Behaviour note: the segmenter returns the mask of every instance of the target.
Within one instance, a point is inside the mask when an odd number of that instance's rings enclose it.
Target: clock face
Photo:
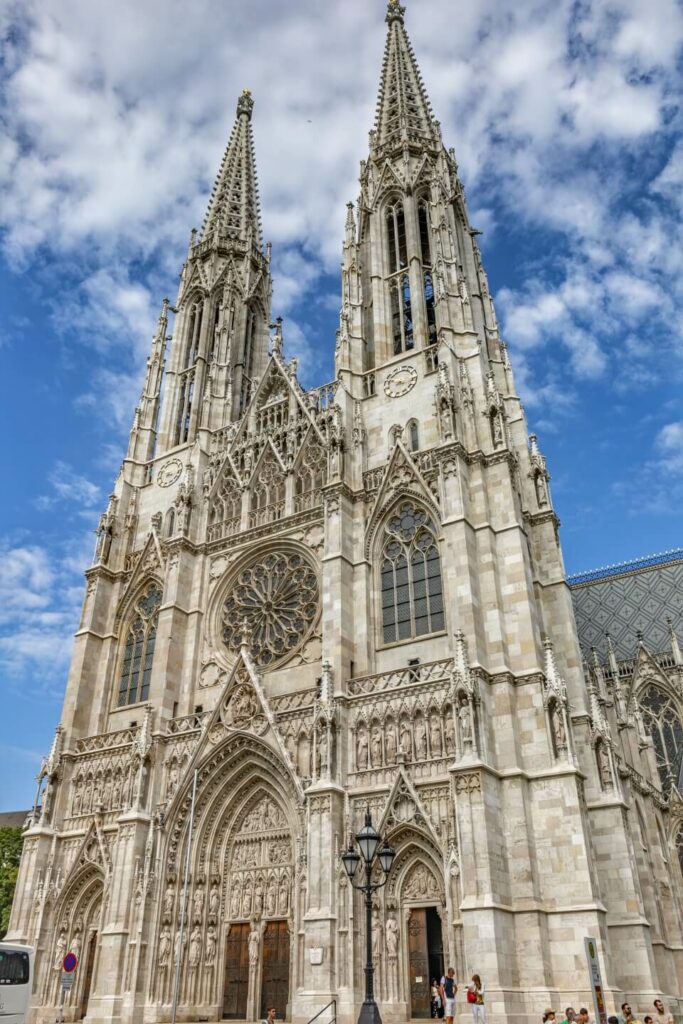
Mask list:
[[[401,397],[411,391],[416,383],[418,374],[415,368],[408,366],[399,367],[390,372],[384,382],[384,390],[387,396],[391,398]]]
[[[160,487],[167,487],[173,484],[180,476],[182,472],[182,463],[177,459],[172,459],[161,467],[157,473],[157,481]]]

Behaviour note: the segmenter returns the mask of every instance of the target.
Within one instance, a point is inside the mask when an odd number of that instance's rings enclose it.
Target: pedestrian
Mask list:
[[[556,1024],[556,1012],[551,1008],[546,1008],[543,1015],[542,1024]]]
[[[646,1015],[644,1018],[644,1024],[654,1024],[652,1016]]]
[[[431,984],[431,1018],[439,1018],[443,1016],[443,1011],[439,987],[436,979],[432,979]]]
[[[579,1011],[577,1018],[577,1024],[589,1024],[589,1014],[587,1008],[581,1007]]]
[[[655,1016],[655,1020],[654,1024],[674,1024],[674,1020],[673,1015],[666,1010],[661,999],[654,999]]]
[[[467,990],[467,1001],[471,1004],[473,1017],[473,1024],[486,1024],[484,989],[480,976],[477,974],[473,974]]]
[[[453,967],[449,967],[445,976],[441,978],[441,989],[440,993],[444,1009],[447,1024],[453,1024],[455,1012],[455,997],[457,990],[457,985],[455,981],[455,971]]]
[[[273,1024],[276,1020],[276,1007],[269,1007],[267,1010],[267,1016],[266,1021],[262,1024]]]
[[[640,1024],[640,1022],[633,1014],[631,1006],[628,1002],[624,1002],[621,1006],[621,1014],[619,1020],[619,1024]]]
[[[576,1012],[572,1006],[566,1008],[565,1013],[565,1017],[561,1024],[574,1024],[576,1017]]]

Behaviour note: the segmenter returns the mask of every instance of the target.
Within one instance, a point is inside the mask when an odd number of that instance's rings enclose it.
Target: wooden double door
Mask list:
[[[408,922],[408,950],[411,1018],[429,1018],[431,1014],[431,980],[435,979],[439,982],[444,973],[443,945],[441,921],[435,907],[412,908]]]
[[[278,1019],[284,1019],[289,996],[290,939],[286,920],[268,922],[264,929],[260,962],[260,1016],[265,1019],[268,1007],[276,1006]],[[223,1007],[223,1018],[235,1020],[247,1020],[249,981],[249,956],[248,943],[251,925],[243,923],[231,925],[226,944],[225,974]]]

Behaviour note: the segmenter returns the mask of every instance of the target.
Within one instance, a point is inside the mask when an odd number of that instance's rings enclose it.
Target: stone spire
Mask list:
[[[245,89],[237,103],[237,117],[213,189],[202,231],[202,240],[209,240],[216,235],[237,238],[246,242],[250,235],[259,251],[262,247],[260,208],[251,118],[254,102],[249,91]]]
[[[671,617],[667,617],[667,624],[670,640],[670,644],[675,664],[675,665],[679,667],[683,665],[683,658],[678,640]]]
[[[431,107],[404,23],[405,8],[396,0],[389,0],[386,18],[388,30],[377,105],[374,136],[374,145],[389,149],[397,148],[409,143],[432,148],[440,145],[439,131],[433,119]]]
[[[138,462],[145,462],[153,457],[156,443],[156,434],[164,367],[167,340],[169,301],[166,297],[163,302],[146,367],[145,377],[140,400],[135,412],[134,423],[129,439],[128,458]]]

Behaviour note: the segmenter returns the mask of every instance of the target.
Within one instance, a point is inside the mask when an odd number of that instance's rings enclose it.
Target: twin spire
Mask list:
[[[388,27],[376,112],[373,146],[387,151],[408,144],[435,147],[441,146],[438,124],[433,117],[431,107],[404,23],[405,9],[398,0],[388,0],[386,19]],[[202,231],[202,240],[233,238],[246,243],[250,236],[258,251],[262,249],[261,217],[251,119],[254,103],[250,91],[244,90],[237,103],[237,117],[213,189]]]
[[[236,120],[213,189],[202,231],[202,240],[209,240],[217,235],[247,242],[249,236],[260,252],[262,245],[260,207],[251,119],[254,103],[250,91],[245,89],[238,99]]]
[[[373,145],[390,149],[409,143],[440,146],[439,132],[413,50],[404,25],[405,8],[396,0],[389,0],[386,18],[388,29],[376,113]]]

